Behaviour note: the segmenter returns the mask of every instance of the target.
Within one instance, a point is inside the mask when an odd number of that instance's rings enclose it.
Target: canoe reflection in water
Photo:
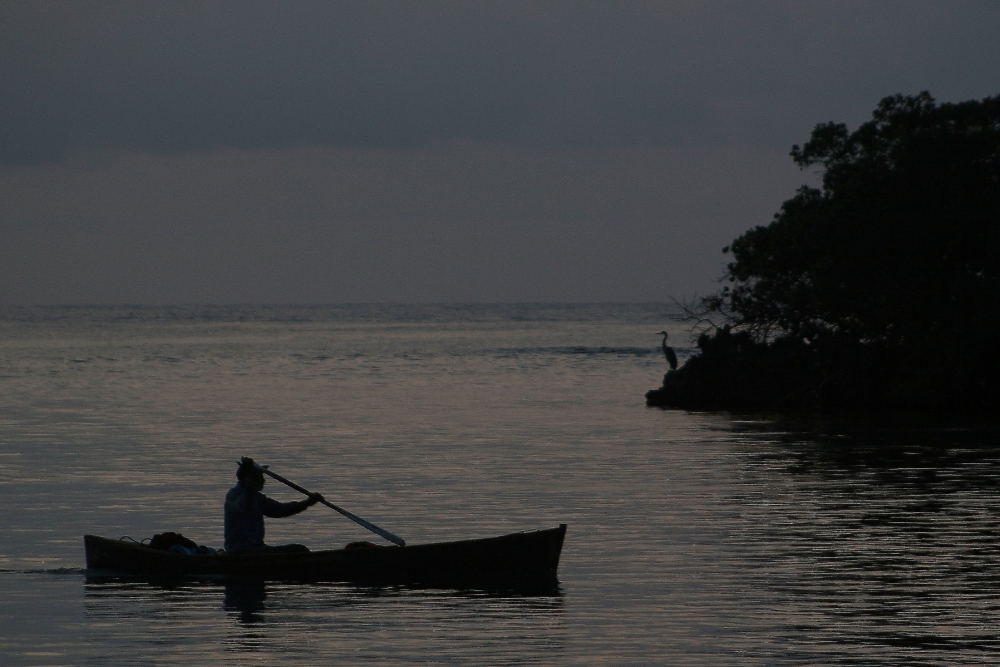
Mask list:
[[[225,582],[224,609],[231,612],[239,612],[241,622],[248,625],[263,622],[263,612],[265,608],[265,602],[267,597],[266,582],[262,579],[246,579]]]
[[[342,583],[290,583],[245,579],[220,581],[200,579],[169,583],[138,581],[134,578],[87,576],[84,605],[94,664],[120,664],[123,652],[142,657],[150,664],[216,663],[313,665],[318,664],[536,664],[540,655],[547,656],[546,664],[567,664],[557,658],[565,648],[566,635],[565,598],[561,595],[533,596],[520,594],[398,586],[373,587]]]

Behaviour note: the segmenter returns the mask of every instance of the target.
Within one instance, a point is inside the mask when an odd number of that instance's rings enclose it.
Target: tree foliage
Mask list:
[[[794,380],[836,394],[840,403],[854,396],[875,400],[860,384],[875,388],[898,403],[958,402],[998,395],[1000,304],[1000,97],[939,106],[927,92],[915,96],[889,96],[879,103],[871,119],[852,132],[842,123],[817,124],[807,144],[793,147],[791,157],[802,167],[822,167],[822,188],[803,187],[782,205],[770,225],[754,227],[724,249],[732,255],[721,291],[703,301],[707,309],[723,313],[729,321],[724,336],[718,331],[712,350],[737,333],[773,352],[770,364],[794,363],[807,371]],[[784,384],[774,395],[801,389]]]

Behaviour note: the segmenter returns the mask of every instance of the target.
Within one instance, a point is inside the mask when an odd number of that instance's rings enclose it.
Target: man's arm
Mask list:
[[[295,501],[282,503],[262,495],[261,493],[262,506],[263,515],[273,518],[281,518],[294,515],[303,511],[323,499],[322,495],[318,493],[313,493],[307,498],[301,501]]]

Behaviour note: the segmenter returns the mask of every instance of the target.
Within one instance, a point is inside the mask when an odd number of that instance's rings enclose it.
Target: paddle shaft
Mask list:
[[[325,499],[318,501],[372,532],[399,546],[405,546],[405,540],[330,502]],[[312,495],[312,492],[256,463],[254,463],[255,469],[300,492],[306,495]]]

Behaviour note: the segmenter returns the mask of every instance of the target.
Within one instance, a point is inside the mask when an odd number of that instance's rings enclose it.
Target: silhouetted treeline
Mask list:
[[[791,155],[801,167],[823,166],[822,189],[804,187],[781,207],[771,224],[747,231],[723,251],[732,253],[723,290],[701,301],[702,315],[722,316],[726,324],[700,336],[698,353],[679,370],[666,373],[663,388],[647,393],[648,404],[694,408],[858,408],[925,407],[950,410],[1000,407],[1000,101],[1000,97],[938,106],[928,93],[882,99],[871,119],[851,134],[843,123],[818,124],[805,146],[794,146]]]

